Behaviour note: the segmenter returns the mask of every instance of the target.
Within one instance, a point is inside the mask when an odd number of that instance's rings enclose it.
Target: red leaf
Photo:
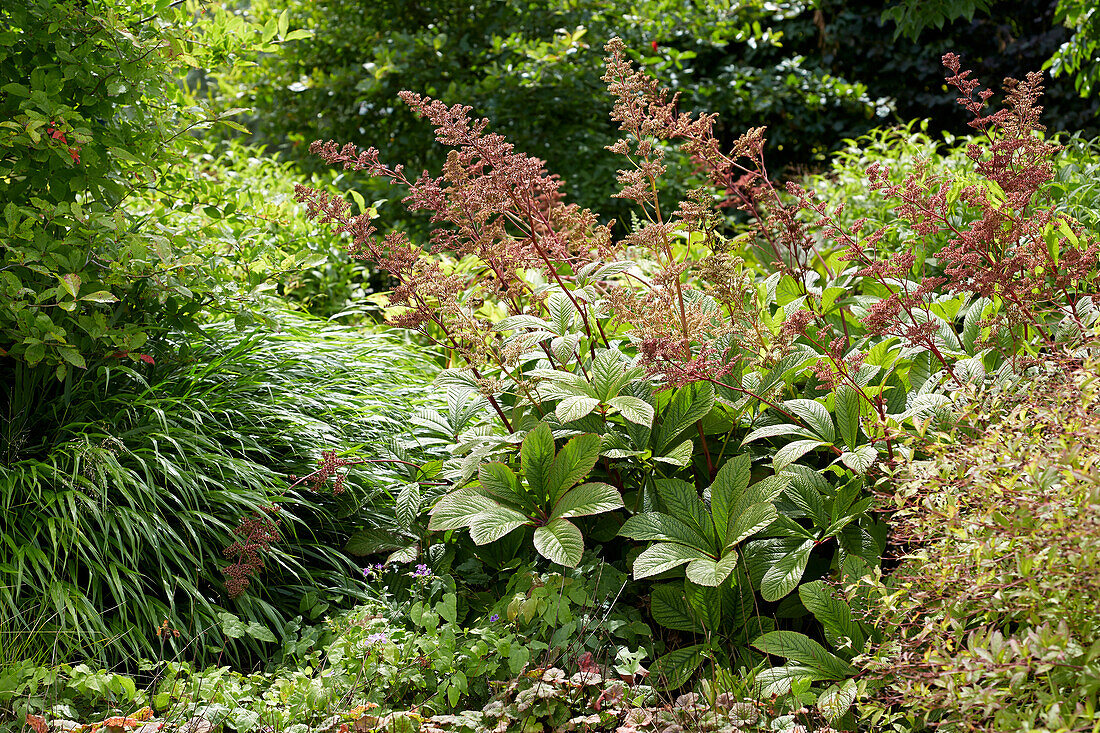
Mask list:
[[[147,354],[138,354],[137,357],[142,361],[148,364],[155,364],[154,358]]]
[[[44,717],[27,713],[25,721],[28,726],[30,726],[35,733],[47,733],[48,728]]]

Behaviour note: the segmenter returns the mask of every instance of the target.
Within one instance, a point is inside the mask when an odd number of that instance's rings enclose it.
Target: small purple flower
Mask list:
[[[426,577],[431,575],[431,571],[426,564],[417,564],[415,571],[411,575],[412,577],[417,578],[421,578]]]
[[[384,643],[388,641],[388,637],[386,633],[382,632],[378,632],[369,635],[366,640],[369,645],[372,645]]]
[[[498,621],[500,617],[499,614],[492,614],[489,619],[490,623],[494,623]]]

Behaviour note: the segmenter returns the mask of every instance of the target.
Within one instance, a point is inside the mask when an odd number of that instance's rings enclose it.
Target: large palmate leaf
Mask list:
[[[534,546],[541,555],[554,562],[567,567],[576,567],[579,563],[583,553],[583,538],[579,529],[573,524],[567,520],[559,517],[551,520],[545,525],[535,529],[534,536]]]
[[[641,512],[627,519],[619,531],[619,535],[640,541],[674,541],[704,550],[708,548],[709,544],[706,538],[696,530],[675,517],[659,512]]]
[[[429,531],[442,531],[467,527],[480,512],[499,506],[494,500],[471,489],[460,489],[443,497],[430,512]]]
[[[530,431],[523,441],[521,448],[521,458],[524,477],[533,495],[538,496],[545,494],[545,489],[555,455],[554,439],[550,427],[544,423],[540,423],[536,428]]]
[[[663,455],[681,433],[708,414],[714,406],[714,394],[712,386],[707,382],[695,382],[676,390],[667,407],[661,413],[662,421],[656,432],[655,454]]]
[[[592,470],[599,456],[600,450],[600,436],[593,434],[585,434],[573,438],[567,443],[553,460],[546,475],[544,490],[545,499],[552,505],[557,502],[563,493],[588,475]]]
[[[655,661],[650,671],[658,680],[662,687],[669,690],[673,690],[685,685],[702,663],[706,660],[709,647],[705,645],[699,644],[675,650],[664,655]]]
[[[499,505],[495,505],[473,516],[469,524],[470,538],[478,545],[483,545],[497,540],[519,527],[529,523],[530,519],[524,514],[513,509]]]
[[[829,679],[842,679],[855,674],[856,669],[843,660],[827,651],[819,644],[803,634],[792,631],[774,631],[758,637],[751,642],[752,646],[762,651],[812,668]]]
[[[686,577],[692,582],[702,586],[715,587],[721,585],[732,573],[736,567],[737,561],[737,554],[732,552],[725,555],[717,561],[710,558],[694,560],[688,563],[686,570]]]
[[[762,597],[769,602],[777,601],[789,594],[798,584],[802,577],[809,559],[810,554],[815,544],[813,540],[805,540],[798,547],[784,555],[765,572],[760,587]]]
[[[655,622],[667,628],[680,631],[702,633],[704,630],[696,614],[688,603],[682,583],[671,583],[653,586],[650,601],[650,612]]]

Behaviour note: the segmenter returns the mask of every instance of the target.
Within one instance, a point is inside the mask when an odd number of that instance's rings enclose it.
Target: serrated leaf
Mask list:
[[[522,471],[529,487],[536,496],[543,496],[546,492],[546,485],[555,456],[554,441],[552,431],[546,423],[540,423],[536,428],[530,431],[523,441],[521,448]]]
[[[813,432],[801,426],[787,423],[783,424],[764,426],[751,431],[742,441],[742,446],[759,439],[791,435],[806,438],[818,438]]]
[[[560,517],[565,518],[581,516],[588,516],[614,510],[624,506],[620,492],[614,487],[608,484],[600,482],[593,482],[580,485],[566,492],[554,507],[550,518]]]
[[[835,391],[835,410],[837,426],[844,444],[850,449],[855,448],[858,444],[860,426],[859,421],[861,410],[861,397],[855,389],[848,385],[842,385]]]
[[[654,409],[648,402],[633,396],[622,395],[611,398],[607,403],[617,409],[624,419],[639,425],[650,426],[654,418]]]
[[[788,466],[796,461],[806,454],[814,450],[827,444],[819,440],[804,440],[794,441],[783,446],[773,455],[773,471],[779,473]]]
[[[470,535],[475,544],[482,545],[495,541],[508,534],[515,529],[532,521],[523,514],[510,508],[499,505],[495,505],[478,513],[470,520],[469,527]]]
[[[833,679],[811,667],[789,664],[762,670],[755,676],[755,683],[758,687],[757,694],[764,700],[789,693],[794,682],[804,680],[812,682]]]
[[[857,687],[854,679],[848,679],[842,685],[833,684],[818,697],[816,704],[818,709],[830,724],[837,724],[844,715],[848,712],[855,700],[857,692]]]
[[[559,517],[551,520],[546,525],[536,528],[534,534],[534,545],[537,551],[544,557],[558,564],[568,567],[577,567],[583,554],[583,538],[579,529],[573,524],[567,520]]]
[[[421,506],[421,494],[419,482],[412,482],[403,485],[398,492],[395,503],[395,511],[397,519],[404,529],[408,529],[419,515]]]
[[[826,443],[833,443],[835,439],[835,432],[832,417],[825,406],[815,400],[805,399],[793,399],[782,402],[784,409],[794,414],[806,423],[816,436]]]
[[[686,523],[708,540],[708,545],[717,544],[712,517],[705,504],[698,494],[694,485],[679,479],[658,479],[655,484],[659,498],[669,515]]]
[[[693,440],[687,439],[663,455],[654,455],[653,460],[678,466],[687,466],[690,462],[693,451]]]
[[[861,625],[851,618],[851,609],[845,601],[836,597],[821,579],[799,586],[798,590],[800,599],[804,605],[822,625],[826,640],[833,646],[839,648],[846,643],[845,639],[851,639],[851,649],[853,653],[860,651],[866,639]]]
[[[495,501],[470,489],[460,489],[443,497],[433,508],[430,513],[429,530],[434,531],[442,531],[467,527],[480,512],[488,510],[499,505]]]
[[[793,551],[786,554],[765,573],[761,581],[761,594],[764,599],[770,602],[775,602],[789,594],[798,584],[805,570],[814,542],[813,540],[805,540]]]
[[[354,532],[344,546],[344,550],[350,554],[359,556],[392,551],[406,546],[408,540],[390,531],[374,528],[369,528]]]
[[[754,639],[751,644],[755,649],[810,667],[830,679],[841,679],[855,674],[856,670],[848,663],[825,650],[820,644],[799,632],[779,630],[767,633]]]
[[[654,454],[666,454],[666,450],[685,430],[708,414],[714,406],[714,390],[708,382],[695,382],[678,389],[661,415],[662,421],[657,431]]]
[[[729,553],[716,561],[710,558],[695,560],[688,563],[685,571],[687,579],[696,584],[709,587],[716,587],[722,584],[732,573],[737,566],[737,553]]]
[[[698,549],[677,543],[665,542],[659,542],[646,549],[635,559],[632,569],[635,580],[658,574],[697,559],[706,559],[708,556]]]
[[[564,492],[587,476],[592,470],[600,455],[600,439],[598,435],[589,433],[572,438],[561,450],[550,465],[546,480],[545,495],[550,504],[555,504]]]
[[[600,404],[600,400],[593,397],[581,396],[569,396],[560,401],[555,410],[555,414],[559,421],[564,424],[580,419],[588,415]]]
[[[702,633],[703,629],[688,603],[683,590],[682,583],[657,585],[652,589],[650,601],[650,613],[654,621],[667,628],[678,631]]]
[[[672,651],[655,660],[650,670],[651,674],[662,681],[663,687],[668,690],[678,689],[686,684],[706,659],[707,646],[703,645],[694,645]]]
[[[479,482],[483,490],[506,502],[522,505],[524,498],[519,478],[511,468],[501,462],[491,462],[480,465],[478,469]]]
[[[639,541],[672,541],[693,546],[705,551],[709,546],[705,537],[698,531],[675,517],[659,512],[642,512],[629,517],[620,529],[618,534]]]
[[[385,565],[398,563],[405,564],[415,561],[419,555],[419,545],[412,544],[392,552],[384,561]]]
[[[725,540],[725,546],[728,551],[739,543],[769,526],[777,518],[777,512],[774,505],[769,502],[762,502],[750,506],[729,524]]]
[[[710,487],[711,511],[717,535],[721,539],[726,536],[733,509],[749,484],[751,472],[751,456],[745,453],[728,460],[718,471]]]
[[[868,445],[858,446],[854,451],[848,451],[841,454],[840,460],[845,466],[859,474],[865,474],[874,464],[878,456],[878,451],[874,446]]]

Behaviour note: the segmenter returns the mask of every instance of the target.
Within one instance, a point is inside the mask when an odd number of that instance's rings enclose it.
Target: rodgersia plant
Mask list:
[[[958,178],[933,176],[923,167],[899,184],[882,165],[867,170],[867,189],[896,202],[891,223],[870,230],[866,218],[853,223],[797,185],[773,186],[763,159],[764,129],[751,129],[724,151],[713,134],[715,117],[680,112],[675,97],[629,63],[623,43],[611,41],[605,77],[623,138],[610,148],[625,157],[618,197],[634,202],[637,213],[628,232],[564,201],[559,180],[470,115],[470,110],[407,92],[401,98],[436,127],[437,141],[451,149],[440,175],[412,176],[379,160],[378,151],[316,141],[311,149],[328,162],[406,187],[405,206],[427,214],[435,228],[422,247],[398,231],[379,237],[370,214],[355,215],[338,195],[299,186],[299,200],[349,240],[349,249],[393,277],[391,324],[416,329],[448,349],[450,366],[438,380],[463,404],[476,393],[500,423],[496,432],[479,425],[455,436],[452,457],[441,475],[456,489],[434,506],[433,528],[469,528],[476,542],[490,543],[519,526],[534,525],[539,553],[565,565],[580,560],[581,529],[609,539],[621,526],[612,513],[621,506],[633,513],[620,535],[653,544],[633,561],[635,576],[686,577],[685,594],[711,600],[690,612],[737,619],[740,631],[686,617],[669,627],[703,633],[722,627],[753,665],[763,659],[748,647],[774,624],[746,631],[744,613],[728,613],[729,599],[758,593],[757,608],[798,616],[787,596],[824,575],[859,574],[880,561],[886,527],[869,515],[864,479],[879,460],[904,454],[902,433],[924,427],[950,404],[950,390],[999,370],[1003,375],[1059,338],[1074,338],[1095,318],[1096,243],[1042,197],[1058,149],[1038,135],[1038,77],[1011,84],[1004,111],[984,114],[988,92],[979,92],[953,55],[944,58],[963,103],[975,115],[974,172]],[[590,518],[567,528],[562,496],[543,495],[531,473],[528,447],[537,439],[542,457],[555,456],[555,440],[573,438],[594,452],[568,486],[601,487]],[[739,491],[774,488],[746,509],[745,532],[690,530],[691,522],[712,520],[722,500],[715,488],[736,468]],[[697,164],[703,183],[676,202],[663,191],[673,148]],[[714,645],[664,657],[659,672],[672,687],[685,683]],[[767,677],[769,694],[800,696],[812,681],[837,679],[811,669],[805,676]],[[547,551],[550,524],[567,531],[570,550]],[[774,639],[810,649],[796,624]],[[680,603],[674,586],[663,585],[661,604]],[[722,211],[728,202],[748,217],[747,227]],[[522,441],[524,482],[512,468]],[[754,646],[772,655],[777,644],[767,641]]]

